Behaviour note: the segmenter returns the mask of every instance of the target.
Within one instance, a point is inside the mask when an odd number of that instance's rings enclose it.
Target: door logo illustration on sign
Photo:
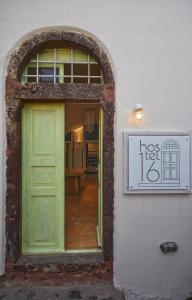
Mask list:
[[[189,191],[190,185],[190,136],[185,134],[172,135],[149,134],[151,135],[137,134],[137,135],[125,133],[125,192],[141,190],[185,190]]]
[[[178,143],[174,140],[170,139],[165,141],[162,146],[162,163],[161,161],[162,167],[162,183],[166,183],[175,184],[178,186],[180,186],[180,148]]]

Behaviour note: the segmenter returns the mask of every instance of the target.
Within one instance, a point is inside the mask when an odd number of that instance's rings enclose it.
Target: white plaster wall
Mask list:
[[[109,50],[114,64],[116,80],[116,124],[115,185],[115,221],[114,244],[114,281],[116,285],[134,292],[129,299],[149,299],[149,295],[166,297],[181,300],[192,291],[192,195],[161,195],[129,196],[123,194],[123,144],[122,133],[123,129],[136,130],[192,130],[192,70],[192,0],[103,0],[83,0],[79,1],[71,0],[32,0],[0,0],[0,62],[2,66],[6,54],[22,36],[35,29],[46,26],[65,25],[78,27],[90,32],[100,39]],[[129,119],[129,113],[138,101],[143,103],[145,110],[145,122],[137,128],[131,125]],[[160,242],[169,239],[177,241],[180,250],[176,253],[171,255],[163,255],[159,249]],[[2,88],[0,94],[2,103]]]

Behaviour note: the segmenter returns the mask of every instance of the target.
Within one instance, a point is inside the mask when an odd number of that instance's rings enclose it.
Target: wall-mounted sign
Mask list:
[[[124,132],[125,152],[125,193],[136,192],[186,192],[190,192],[191,185],[190,172],[190,161],[191,135],[178,133],[170,134],[172,133],[161,134],[156,133],[144,134],[130,133]]]

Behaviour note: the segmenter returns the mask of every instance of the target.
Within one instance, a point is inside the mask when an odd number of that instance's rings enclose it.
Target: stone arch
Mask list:
[[[88,101],[100,103],[104,111],[104,151],[103,155],[104,159],[103,189],[103,221],[104,227],[103,231],[104,239],[103,252],[104,256],[104,260],[113,260],[113,214],[114,192],[114,113],[115,94],[114,79],[112,68],[109,57],[102,44],[88,33],[69,27],[56,27],[54,28],[45,28],[32,32],[22,39],[18,47],[12,54],[8,65],[5,90],[6,100],[6,124],[7,146],[7,165],[6,178],[7,182],[6,201],[6,261],[13,266],[21,257],[21,172],[21,110],[22,106],[26,101],[39,102],[44,100],[49,101],[65,101],[84,102]],[[102,68],[105,84],[89,84],[67,83],[63,84],[53,83],[27,83],[23,86],[20,82],[21,71],[33,53],[38,51],[53,41],[55,45],[62,42],[71,43],[85,50],[96,57]]]
[[[7,73],[8,78],[15,80],[19,80],[21,71],[23,67],[27,62],[32,54],[40,50],[45,47],[49,43],[53,42],[56,44],[64,41],[75,45],[87,51],[96,57],[96,58],[102,67],[103,71],[104,81],[106,83],[114,83],[114,78],[112,69],[112,65],[106,52],[107,51],[99,40],[95,38],[87,32],[71,27],[61,27],[57,27],[43,28],[33,32],[27,35],[24,40],[22,39],[20,43],[19,48],[15,50],[11,56],[8,66]]]

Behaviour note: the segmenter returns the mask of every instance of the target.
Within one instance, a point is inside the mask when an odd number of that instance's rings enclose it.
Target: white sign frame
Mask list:
[[[133,132],[125,131],[123,132],[124,136],[124,193],[129,194],[188,194],[192,192],[191,187],[191,177],[192,179],[191,170],[191,157],[192,141],[192,137],[191,132],[137,132]],[[171,137],[183,137],[181,138],[187,137],[188,139],[188,152],[187,157],[189,164],[188,170],[187,172],[188,184],[184,190],[184,188],[180,188],[174,189],[173,187],[171,188],[149,188],[151,187],[145,188],[134,188],[134,187],[130,185],[129,172],[130,174],[129,166],[130,168],[131,163],[129,163],[130,149],[130,145],[129,145],[131,136],[132,137],[146,137],[169,137],[171,140]]]

